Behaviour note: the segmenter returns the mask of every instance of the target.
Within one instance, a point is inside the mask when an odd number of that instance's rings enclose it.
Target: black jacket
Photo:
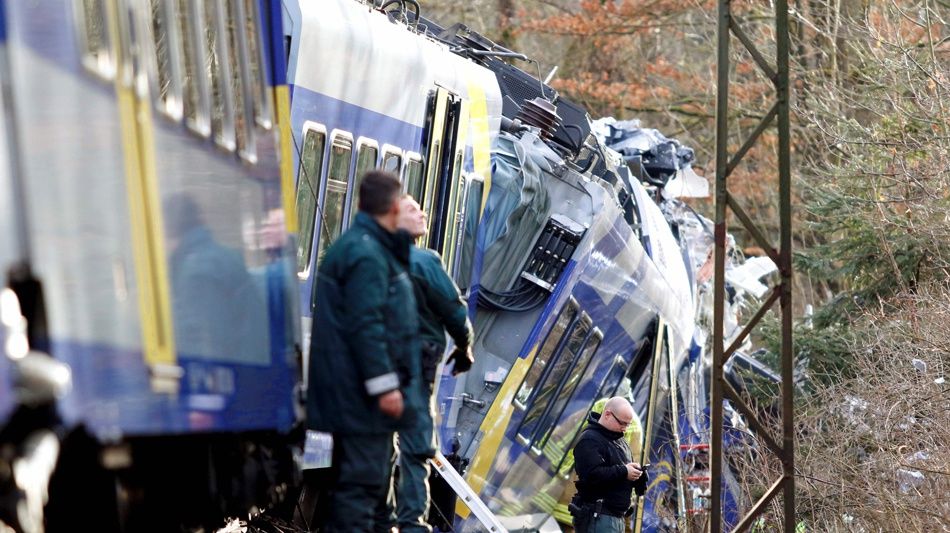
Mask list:
[[[414,415],[423,405],[420,382],[421,361],[418,338],[419,326],[414,290],[408,272],[410,239],[407,233],[390,234],[368,215],[359,212],[351,226],[327,251],[320,264],[318,272],[309,370],[307,419],[308,428],[321,431],[355,434],[378,434],[411,427]],[[404,415],[398,420],[387,417],[378,407],[378,395],[400,388],[404,398]]]
[[[630,449],[622,433],[609,430],[599,424],[600,414],[591,412],[588,418],[588,423],[573,451],[578,479],[576,483],[578,500],[582,503],[592,504],[599,499],[603,500],[603,513],[621,517],[630,506],[632,493],[635,488],[639,496],[645,492],[647,477],[645,471],[637,481],[627,481],[626,463],[632,462]]]

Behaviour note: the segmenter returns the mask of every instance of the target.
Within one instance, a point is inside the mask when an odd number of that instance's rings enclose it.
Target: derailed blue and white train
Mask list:
[[[5,176],[0,217],[20,217],[0,228],[0,266],[18,265],[12,285],[28,325],[28,342],[69,366],[73,387],[53,404],[58,415],[37,423],[61,439],[59,461],[49,488],[45,525],[52,531],[82,528],[99,531],[161,531],[220,526],[223,519],[278,504],[297,476],[290,449],[298,443],[296,398],[302,375],[295,347],[321,341],[309,338],[313,272],[322,252],[352,221],[359,176],[372,167],[395,171],[429,214],[431,228],[424,244],[438,251],[468,299],[476,333],[476,367],[458,379],[442,374],[436,401],[443,452],[468,463],[467,482],[497,515],[515,517],[541,513],[565,518],[558,508],[570,486],[570,448],[586,412],[599,399],[627,390],[642,420],[641,462],[653,462],[651,487],[634,520],[644,530],[675,529],[687,513],[679,442],[705,432],[701,415],[705,389],[685,386],[702,368],[701,350],[694,339],[698,302],[694,256],[689,258],[647,190],[594,134],[584,110],[501,58],[518,56],[459,25],[446,29],[422,18],[412,0],[377,5],[348,0],[53,0],[37,3],[0,0],[3,51]],[[5,428],[19,401],[9,384],[18,374],[8,354],[0,362],[0,422]],[[448,503],[432,515],[453,528],[479,530],[466,508]]]
[[[530,515],[547,514],[568,522],[565,497],[570,496],[571,448],[585,416],[597,400],[624,391],[632,398],[644,428],[638,447],[642,463],[652,463],[650,489],[633,519],[638,530],[661,531],[683,527],[688,510],[703,504],[686,492],[684,458],[708,431],[702,375],[702,339],[694,339],[701,305],[694,271],[706,261],[711,239],[699,257],[675,232],[655,200],[660,198],[656,184],[642,183],[619,156],[593,135],[586,112],[534,77],[502,60],[519,56],[460,25],[444,28],[420,16],[415,2],[366,3],[349,0],[322,2],[284,0],[297,186],[299,299],[306,337],[310,330],[313,274],[322,252],[349,224],[355,211],[357,180],[366,169],[379,167],[396,172],[427,212],[432,226],[423,244],[441,253],[447,268],[465,294],[475,328],[475,367],[458,378],[441,373],[436,401],[442,452],[467,465],[466,482],[497,515],[531,521]],[[479,531],[482,526],[451,498],[430,513],[430,520],[446,529]],[[733,521],[737,504],[731,491],[727,496],[726,521]],[[304,346],[320,342],[318,331]]]

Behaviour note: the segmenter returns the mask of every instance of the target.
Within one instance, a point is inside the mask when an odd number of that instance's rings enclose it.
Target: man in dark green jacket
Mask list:
[[[309,371],[307,414],[308,429],[333,433],[333,463],[337,473],[327,531],[348,533],[378,530],[374,513],[391,489],[394,431],[411,427],[422,403],[419,384],[421,366],[418,335],[419,325],[413,286],[408,273],[410,235],[396,228],[399,212],[400,182],[390,173],[374,171],[366,174],[359,188],[359,211],[352,225],[327,251],[318,268]]]
[[[428,461],[435,454],[434,429],[431,402],[436,370],[446,348],[446,331],[456,344],[448,360],[453,364],[453,374],[468,371],[473,361],[471,353],[472,327],[468,319],[466,306],[461,299],[458,288],[444,269],[440,256],[434,251],[413,246],[410,252],[410,271],[414,286],[420,321],[420,339],[422,343],[422,372],[421,391],[425,401],[413,426],[399,432],[399,457],[400,475],[397,493],[397,521],[401,533],[431,531],[425,520],[429,502]],[[427,228],[426,214],[411,196],[405,195],[401,201],[398,226],[416,238],[423,236]]]

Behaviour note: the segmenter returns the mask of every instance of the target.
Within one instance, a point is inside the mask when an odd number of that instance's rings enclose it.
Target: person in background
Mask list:
[[[397,490],[396,522],[401,533],[432,531],[425,519],[429,507],[428,460],[435,455],[434,421],[431,403],[437,367],[446,349],[446,332],[456,344],[447,360],[453,365],[453,375],[470,370],[473,361],[471,346],[473,334],[466,307],[455,284],[445,270],[440,255],[431,250],[414,246],[410,250],[410,272],[414,287],[420,322],[420,337],[422,345],[422,369],[421,392],[425,401],[412,427],[398,433],[400,475]],[[411,196],[405,194],[400,201],[399,229],[406,230],[415,240],[425,235],[428,225],[426,214]]]
[[[318,268],[309,373],[307,408],[307,427],[312,430],[333,433],[333,465],[336,471],[329,519],[325,531],[344,533],[379,531],[377,507],[391,492],[395,431],[411,428],[421,407],[420,358],[418,339],[419,323],[414,291],[408,272],[411,236],[397,228],[401,183],[390,173],[372,170],[360,181],[358,212],[351,227],[328,249]]]
[[[624,529],[624,519],[630,508],[633,490],[640,496],[645,492],[647,479],[639,464],[632,461],[631,451],[623,433],[634,419],[635,413],[633,408],[625,398],[616,396],[607,401],[601,414],[590,412],[588,423],[574,448],[573,452],[578,479],[575,483],[577,491],[569,508],[572,516],[574,528],[577,533],[622,533]]]

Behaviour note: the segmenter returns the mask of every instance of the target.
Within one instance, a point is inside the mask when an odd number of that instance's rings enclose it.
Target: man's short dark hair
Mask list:
[[[385,171],[375,170],[366,173],[361,182],[359,188],[358,207],[360,211],[376,216],[385,214],[400,197],[401,184],[395,174]]]

